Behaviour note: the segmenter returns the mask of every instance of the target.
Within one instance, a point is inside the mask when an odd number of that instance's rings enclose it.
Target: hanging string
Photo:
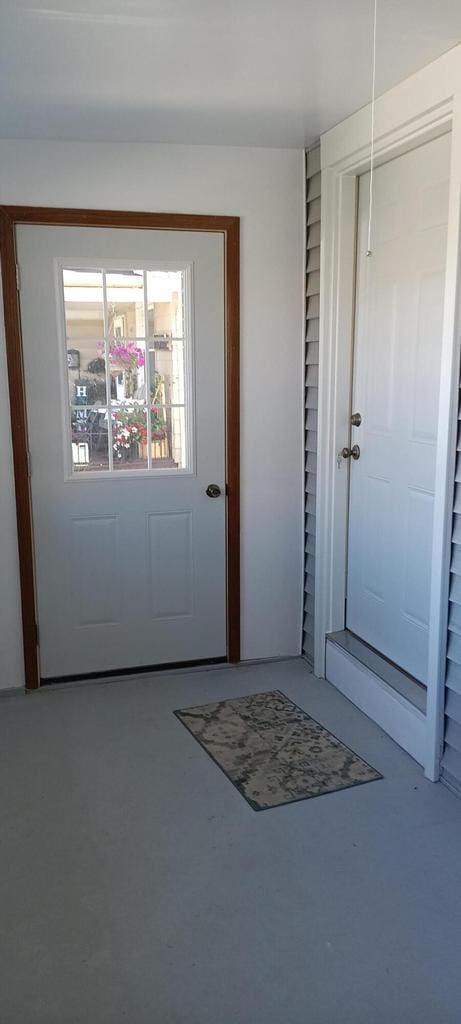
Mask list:
[[[375,129],[375,98],[376,76],[376,46],[377,24],[377,0],[374,0],[373,40],[372,75],[371,121],[370,163],[369,213],[368,218],[367,247],[366,256],[372,256],[372,225],[373,203],[373,189]]]

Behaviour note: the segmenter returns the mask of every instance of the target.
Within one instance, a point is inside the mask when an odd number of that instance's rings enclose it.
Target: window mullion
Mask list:
[[[106,385],[106,400],[108,423],[108,454],[109,470],[113,471],[113,443],[112,420],[111,397],[110,351],[108,333],[108,320],[107,297],[106,272],[103,268],[102,272],[103,282],[103,307],[104,329],[104,349],[105,363]]]
[[[151,417],[151,391],[150,368],[150,351],[148,337],[148,310],[147,287],[147,273],[143,270],[144,311],[145,329],[144,328],[145,340],[145,371],[147,434],[147,447],[148,469],[152,469],[152,440]]]

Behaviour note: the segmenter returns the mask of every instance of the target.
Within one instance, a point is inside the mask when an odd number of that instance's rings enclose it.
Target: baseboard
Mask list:
[[[24,685],[21,686],[0,688],[0,698],[14,697],[19,696],[24,696],[25,692]]]
[[[426,753],[426,715],[380,678],[337,645],[327,640],[326,645],[326,678],[331,683],[365,714],[374,721],[396,742],[424,768]]]

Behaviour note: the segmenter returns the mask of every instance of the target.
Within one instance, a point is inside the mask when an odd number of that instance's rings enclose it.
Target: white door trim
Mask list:
[[[346,467],[337,468],[336,453],[348,442],[352,372],[357,176],[369,169],[370,107],[362,109],[321,138],[322,195],[317,508],[315,627],[315,673],[325,676],[325,634],[345,628],[346,559],[348,483]],[[452,134],[446,279],[443,328],[434,517],[426,734],[425,773],[430,780],[438,779],[443,729],[443,695],[446,651],[450,545],[459,372],[459,304],[461,185],[461,45],[377,99],[375,118],[375,163],[382,163],[451,130]]]
[[[328,680],[334,685],[353,703],[380,724],[382,728],[420,764],[424,766],[426,755],[426,715],[364,665],[359,663],[347,652],[329,640],[326,645],[326,671]]]

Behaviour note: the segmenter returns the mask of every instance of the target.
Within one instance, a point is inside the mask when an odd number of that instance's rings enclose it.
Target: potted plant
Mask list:
[[[120,407],[113,414],[113,449],[115,457],[120,461],[132,460],[139,457],[147,459],[148,447],[147,411],[143,406],[134,406],[127,408]],[[160,414],[160,410],[153,408],[151,412],[151,454],[153,458],[166,457],[167,453],[166,432]]]

